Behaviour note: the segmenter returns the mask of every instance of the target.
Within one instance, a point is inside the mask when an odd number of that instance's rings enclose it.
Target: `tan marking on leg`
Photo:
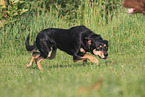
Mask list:
[[[53,59],[56,55],[56,50],[57,49],[53,50],[50,52],[49,53],[48,58],[49,60]]]
[[[29,64],[26,65],[27,68],[32,66],[33,64],[33,62],[35,58],[32,56]]]
[[[86,51],[82,48],[80,48],[80,52],[81,52],[85,53]]]
[[[77,60],[73,60],[73,62],[79,61],[83,60],[83,64],[87,63],[87,59],[89,59],[91,62],[96,63],[98,64],[99,62],[96,58],[88,54],[86,54],[82,57],[80,58],[82,59]]]
[[[98,64],[99,62],[96,58],[88,54],[86,54],[82,57],[80,58],[85,59],[89,59],[91,62],[96,63]]]
[[[49,50],[49,53],[47,57],[49,58],[50,57],[52,52],[52,47],[50,52]]]
[[[27,68],[32,66],[33,64],[34,59],[37,59],[40,55],[40,53],[38,52],[34,52],[36,53],[33,53],[29,64],[26,65]]]
[[[39,57],[38,59],[37,57],[36,63],[37,61],[37,65],[39,69],[39,70],[43,70],[43,69],[40,63],[42,60],[43,59],[45,58]]]

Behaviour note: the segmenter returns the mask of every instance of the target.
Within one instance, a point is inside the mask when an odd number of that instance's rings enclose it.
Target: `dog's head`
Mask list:
[[[123,7],[128,8],[129,8],[128,13],[132,14],[137,13],[141,13],[145,14],[145,0],[124,0],[122,3]]]
[[[108,55],[108,51],[107,53],[108,49],[108,41],[107,40],[103,40],[100,35],[98,35],[94,34],[93,37],[88,38],[88,44],[90,45],[90,49],[91,51],[90,52],[95,55],[102,59],[107,59]]]

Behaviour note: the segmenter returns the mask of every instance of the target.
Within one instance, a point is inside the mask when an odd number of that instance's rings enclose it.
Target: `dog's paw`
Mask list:
[[[39,70],[43,71],[44,69],[42,67],[38,67],[39,69]]]
[[[99,62],[96,58],[91,58],[91,60],[92,62],[97,64],[98,66]]]
[[[32,66],[31,64],[27,64],[26,67],[28,68]]]
[[[97,59],[96,59],[95,58],[94,63],[96,63],[98,66],[99,62]]]

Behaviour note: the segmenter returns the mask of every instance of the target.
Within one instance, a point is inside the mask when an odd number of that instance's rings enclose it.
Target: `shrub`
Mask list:
[[[0,7],[0,11],[1,9],[0,16],[0,27],[2,27],[6,24],[14,23],[14,22],[18,20],[21,15],[27,11],[29,10],[27,9],[25,9],[25,2],[24,1],[16,0],[9,0],[8,4],[6,8],[4,8],[2,4]]]

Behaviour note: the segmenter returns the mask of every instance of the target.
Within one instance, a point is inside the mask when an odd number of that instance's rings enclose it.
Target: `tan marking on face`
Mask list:
[[[88,44],[91,45],[91,40],[90,41],[89,39]]]
[[[106,44],[104,44],[104,47],[107,49],[108,48]]]
[[[82,48],[80,48],[80,52],[86,53],[84,52],[86,51]]]
[[[97,57],[98,55],[102,58],[105,58],[103,51],[96,51],[96,49],[94,49],[93,52]]]

